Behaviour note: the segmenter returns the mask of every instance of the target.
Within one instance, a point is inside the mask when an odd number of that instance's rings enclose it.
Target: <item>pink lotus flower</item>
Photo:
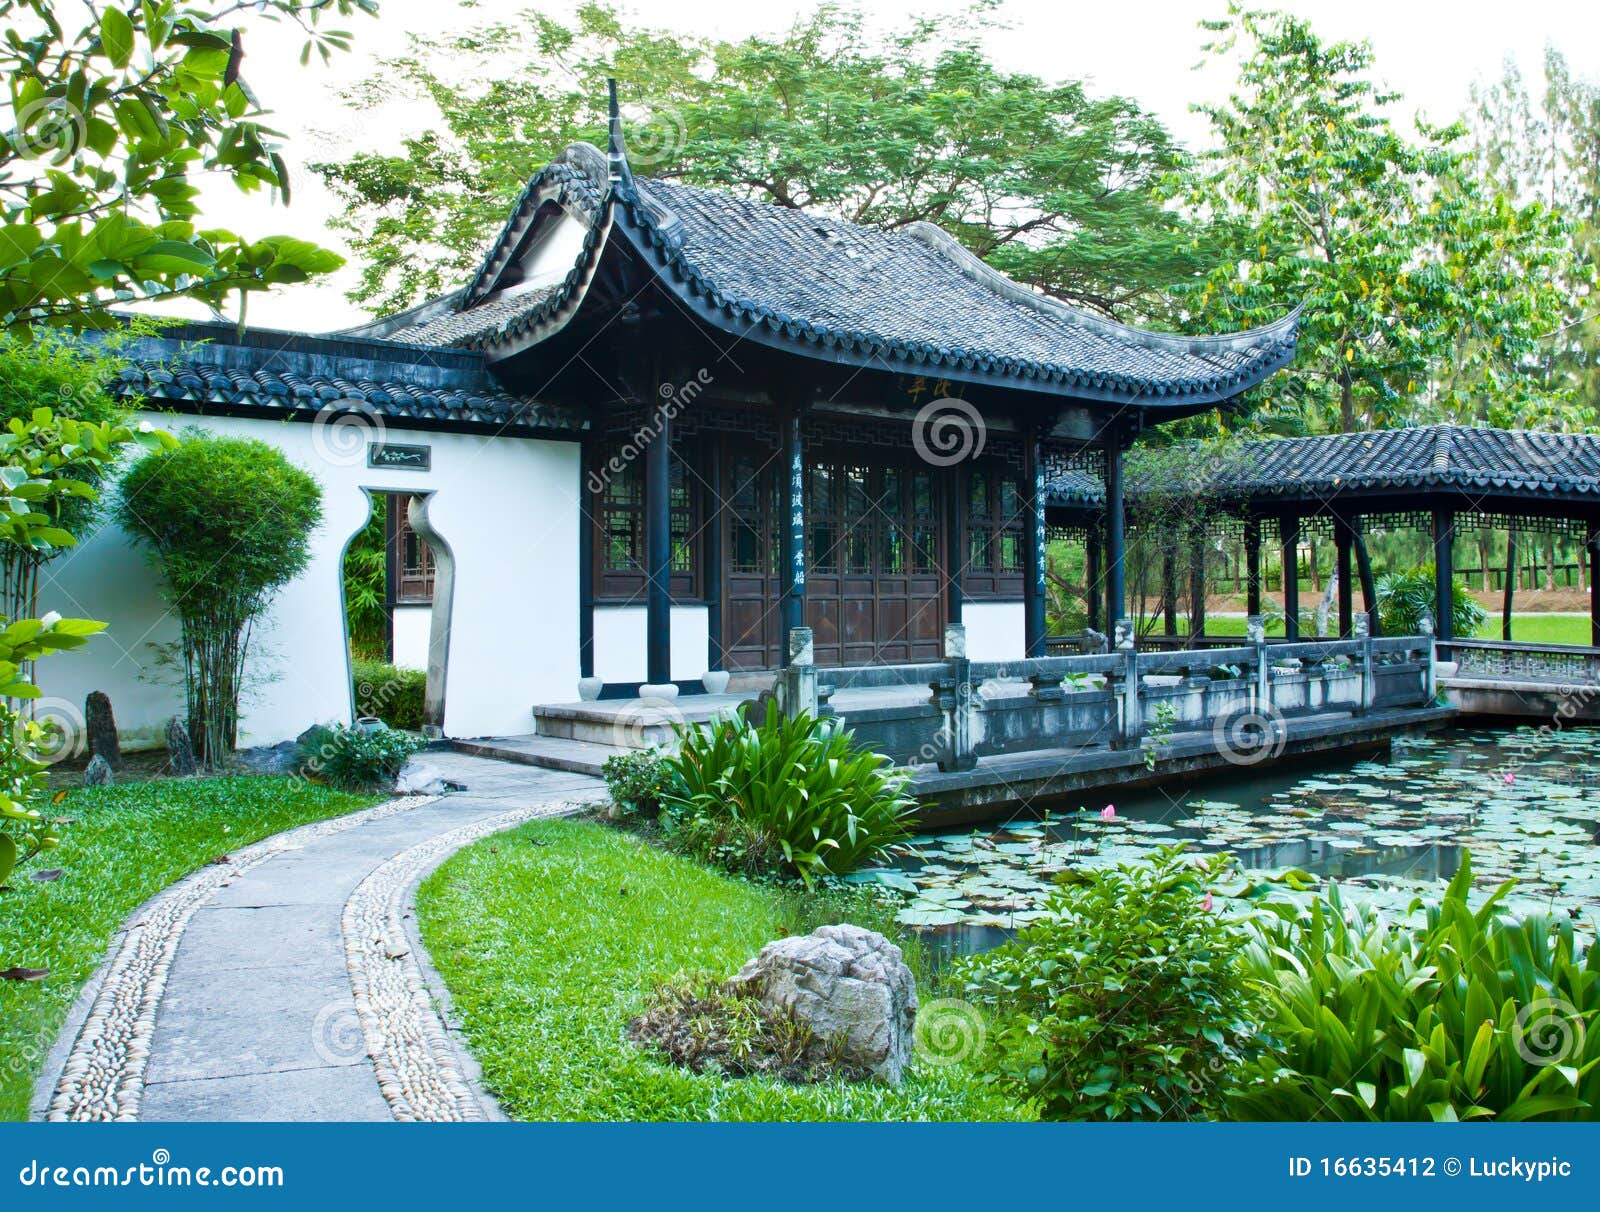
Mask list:
[[[1116,818],[1116,813],[1114,805],[1108,804],[1101,811],[1100,815],[1102,820],[1111,821]]]
[[[1208,891],[1201,900],[1200,904],[1202,909],[1207,912],[1212,911],[1214,903],[1212,894]]]
[[[1515,773],[1507,771],[1502,779],[1506,785],[1511,785],[1515,783]]]

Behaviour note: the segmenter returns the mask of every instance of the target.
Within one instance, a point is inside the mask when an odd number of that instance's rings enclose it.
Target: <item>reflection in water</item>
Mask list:
[[[1458,730],[1395,742],[1390,753],[1376,760],[1339,759],[1314,769],[1303,765],[1243,769],[1211,780],[1194,779],[1117,798],[1111,819],[1102,816],[1104,803],[1056,806],[1053,811],[978,832],[919,838],[910,855],[875,878],[910,895],[900,920],[925,931],[938,952],[954,955],[993,947],[1036,916],[1056,874],[1069,867],[1091,867],[1138,859],[1157,846],[1182,842],[1195,851],[1228,851],[1244,868],[1271,878],[1296,870],[1314,878],[1310,893],[1337,881],[1346,895],[1401,913],[1419,896],[1436,895],[1471,850],[1476,886],[1485,891],[1508,879],[1516,880],[1513,909],[1565,912],[1591,919],[1600,908],[1600,730]],[[1281,884],[1284,896],[1308,895],[1299,876]]]

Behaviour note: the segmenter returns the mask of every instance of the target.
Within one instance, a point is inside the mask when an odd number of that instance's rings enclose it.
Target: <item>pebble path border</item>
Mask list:
[[[362,881],[345,905],[341,922],[347,959],[358,1015],[382,1093],[398,1121],[469,1121],[486,1119],[484,1106],[463,1073],[443,1021],[434,1004],[420,962],[412,950],[403,920],[414,888],[427,873],[454,852],[475,841],[533,819],[570,813],[593,805],[549,802],[519,808],[431,837],[383,863]]]
[[[414,796],[389,801],[375,807],[279,833],[238,850],[228,863],[204,867],[153,897],[125,927],[88,1014],[67,1057],[45,1116],[52,1121],[137,1120],[151,1042],[167,975],[189,919],[215,892],[258,864],[323,837],[431,803],[438,797]]]

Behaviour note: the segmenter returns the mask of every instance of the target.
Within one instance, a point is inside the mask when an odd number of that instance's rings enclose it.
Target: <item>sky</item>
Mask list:
[[[379,17],[351,19],[356,49],[326,65],[298,66],[302,35],[282,26],[264,26],[247,34],[246,76],[287,141],[294,185],[292,205],[286,208],[240,194],[230,183],[213,182],[204,193],[206,222],[253,236],[287,232],[349,253],[341,235],[326,226],[338,204],[304,164],[367,150],[390,150],[428,119],[427,110],[414,106],[356,112],[339,99],[339,89],[371,73],[380,60],[404,52],[411,33],[442,34],[529,7],[529,0],[479,0],[468,8],[450,0],[382,0]],[[1323,38],[1370,40],[1380,81],[1405,95],[1401,109],[1443,122],[1461,113],[1474,81],[1497,78],[1509,58],[1531,79],[1537,76],[1546,45],[1558,47],[1578,75],[1600,79],[1600,4],[1578,0],[1455,0],[1282,0],[1276,5],[1309,18]],[[980,38],[1000,67],[1053,80],[1084,78],[1095,92],[1129,95],[1161,118],[1183,144],[1203,147],[1207,123],[1190,109],[1193,103],[1225,99],[1232,80],[1220,64],[1197,69],[1206,35],[1197,22],[1224,13],[1226,0],[1094,0],[1007,0]],[[781,30],[815,6],[807,0],[636,0],[618,5],[647,25],[728,37]],[[317,332],[359,323],[368,315],[342,296],[355,277],[349,268],[323,280],[251,299],[250,324]],[[965,8],[948,0],[863,0],[872,20],[895,29],[911,14]],[[553,16],[571,13],[571,0],[538,5]]]

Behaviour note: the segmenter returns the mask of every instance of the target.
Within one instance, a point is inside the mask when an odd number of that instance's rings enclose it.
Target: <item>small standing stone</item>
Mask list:
[[[85,770],[84,781],[85,787],[111,786],[114,782],[113,769],[103,754],[95,753],[91,758]]]
[[[102,757],[112,771],[119,771],[124,767],[111,702],[105,692],[93,691],[87,697],[85,703],[85,716],[89,750],[91,754]]]
[[[170,767],[173,774],[179,776],[194,775],[197,771],[197,764],[189,732],[181,717],[175,716],[170,720],[166,730],[166,741]]]

